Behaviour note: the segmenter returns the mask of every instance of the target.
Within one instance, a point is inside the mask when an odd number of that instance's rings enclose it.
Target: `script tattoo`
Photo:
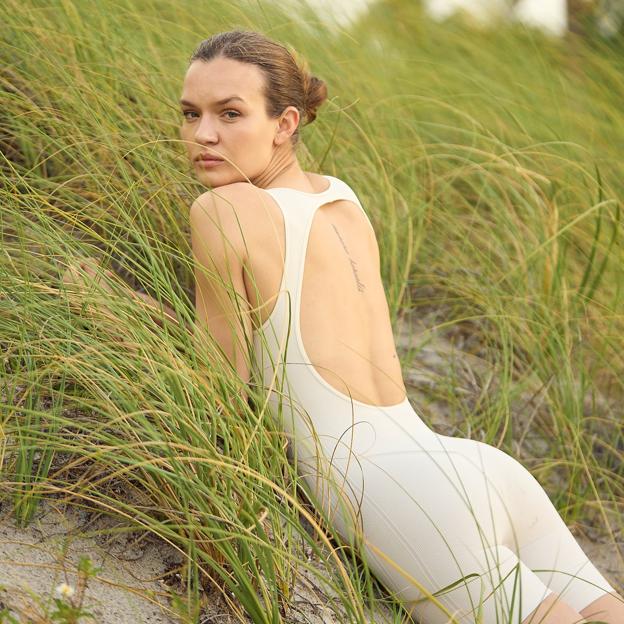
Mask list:
[[[356,261],[352,259],[350,255],[347,247],[343,239],[338,230],[334,224],[332,225],[349,259],[351,266],[356,282],[357,289],[361,292],[365,290],[365,286],[363,282],[359,279],[356,265]]]

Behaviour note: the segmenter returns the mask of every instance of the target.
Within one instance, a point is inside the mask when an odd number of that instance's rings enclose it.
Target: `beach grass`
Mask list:
[[[427,20],[415,2],[381,2],[348,27],[331,27],[301,4],[115,0],[99,3],[62,0],[52,3],[6,1],[1,10],[0,131],[0,216],[1,496],[13,505],[17,522],[26,527],[44,496],[125,519],[128,529],[153,533],[184,554],[185,618],[198,622],[202,591],[217,588],[239,621],[268,622],[295,621],[291,604],[295,580],[306,570],[325,591],[337,622],[367,622],[375,608],[384,603],[397,623],[406,617],[401,605],[384,591],[364,561],[343,545],[311,502],[285,452],[286,435],[274,427],[261,387],[243,386],[210,339],[198,350],[193,334],[194,281],[188,222],[189,205],[205,190],[194,178],[177,131],[182,119],[177,104],[188,58],[200,40],[219,31],[250,27],[293,46],[328,84],[329,101],[305,130],[299,154],[303,169],[341,177],[353,187],[375,226],[392,323],[411,317],[427,320],[426,335],[440,336],[488,364],[494,381],[467,404],[459,393],[451,366],[429,394],[411,391],[410,402],[427,423],[433,421],[432,399],[444,403],[459,435],[477,438],[520,457],[544,486],[565,521],[612,544],[624,571],[623,358],[622,152],[624,133],[621,43],[570,35],[559,41],[516,25],[480,31],[458,19],[440,25]],[[112,274],[84,290],[65,286],[61,277],[71,264],[95,255]],[[125,283],[172,307],[181,322],[155,321],[153,308],[125,296]],[[416,362],[417,349],[400,351],[404,370]]]

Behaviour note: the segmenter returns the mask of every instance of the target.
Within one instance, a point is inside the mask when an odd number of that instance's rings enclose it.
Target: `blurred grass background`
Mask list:
[[[196,353],[187,329],[166,322],[161,329],[138,303],[95,290],[83,306],[58,283],[68,264],[82,256],[97,255],[130,285],[172,305],[181,316],[192,322],[194,289],[187,216],[191,201],[204,190],[193,177],[177,132],[181,117],[177,104],[188,58],[200,40],[222,30],[250,27],[293,46],[328,85],[330,100],[303,134],[302,168],[343,178],[358,194],[376,229],[392,322],[426,323],[426,334],[440,336],[487,363],[493,381],[481,386],[476,402],[462,401],[451,366],[432,392],[444,402],[460,436],[476,437],[518,456],[540,480],[569,526],[586,527],[616,550],[623,570],[624,495],[622,245],[621,209],[624,88],[622,42],[572,33],[558,41],[516,24],[478,30],[459,17],[438,25],[425,17],[419,3],[396,0],[375,3],[348,27],[331,27],[304,3],[151,1],[6,1],[1,9],[0,84],[1,209],[0,303],[2,496],[13,502],[18,520],[27,525],[41,496],[59,496],[70,503],[127,516],[129,524],[172,541],[187,555],[188,618],[193,619],[203,586],[221,586],[233,612],[257,622],[287,621],[293,580],[309,562],[301,547],[313,548],[323,569],[313,569],[337,593],[343,621],[365,621],[363,608],[388,600],[399,619],[400,609],[376,583],[363,562],[335,546],[330,528],[305,499],[283,451],[284,435],[270,429],[260,395],[249,405],[237,399],[239,387],[211,345]],[[412,391],[411,403],[427,422],[435,420],[430,396]],[[400,350],[405,371],[417,364],[418,348]],[[533,402],[517,404],[528,391]]]

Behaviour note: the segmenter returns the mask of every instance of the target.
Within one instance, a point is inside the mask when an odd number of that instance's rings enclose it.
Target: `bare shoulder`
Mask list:
[[[190,208],[189,219],[192,233],[195,238],[207,241],[213,241],[224,236],[237,250],[246,255],[248,233],[250,220],[253,214],[253,203],[257,201],[258,188],[248,182],[236,182],[214,188],[199,195],[193,202]]]
[[[244,228],[253,221],[256,206],[260,200],[259,195],[261,189],[247,182],[237,182],[214,188],[199,195],[193,202],[190,209],[190,217],[191,227],[196,227],[208,221],[220,223],[223,228],[233,228],[237,229]]]
[[[191,206],[191,215],[208,211],[213,211],[224,212],[224,209],[228,207],[236,211],[244,210],[254,196],[257,190],[252,184],[245,182],[237,182],[216,187],[203,193],[194,200]]]

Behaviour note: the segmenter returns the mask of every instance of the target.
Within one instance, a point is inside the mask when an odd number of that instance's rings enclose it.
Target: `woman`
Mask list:
[[[595,619],[612,624],[624,622],[624,601],[584,554],[538,482],[520,463],[499,449],[477,441],[438,435],[425,425],[408,401],[395,348],[379,266],[379,253],[374,231],[354,191],[341,179],[302,171],[296,155],[301,117],[310,123],[327,95],[325,82],[309,74],[288,49],[256,32],[238,30],[218,34],[202,42],[192,56],[183,83],[181,136],[199,180],[212,189],[193,201],[190,216],[196,280],[197,326],[214,336],[243,381],[260,380],[269,390],[273,415],[291,438],[290,452],[313,499],[346,542],[357,540],[371,569],[422,624],[471,623],[481,617],[484,624],[501,622],[564,624]]]

